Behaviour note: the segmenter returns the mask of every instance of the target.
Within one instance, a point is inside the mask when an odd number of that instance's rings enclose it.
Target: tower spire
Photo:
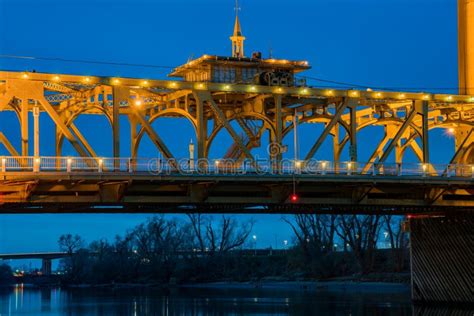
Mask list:
[[[245,38],[242,34],[241,27],[239,19],[238,11],[240,10],[238,3],[238,0],[236,0],[235,3],[235,7],[236,15],[234,27],[234,32],[230,39],[232,42],[232,57],[238,57],[236,58],[244,57],[244,42]]]

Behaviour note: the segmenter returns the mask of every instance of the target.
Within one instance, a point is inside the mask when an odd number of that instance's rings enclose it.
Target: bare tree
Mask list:
[[[58,241],[59,246],[60,250],[66,252],[70,255],[71,255],[76,252],[83,247],[84,243],[84,242],[79,235],[66,234],[62,235],[61,235]]]
[[[331,251],[336,231],[336,215],[305,214],[295,215],[295,222],[283,217],[283,220],[289,224],[296,236],[299,244],[302,248],[305,254],[308,255],[312,252],[325,253]]]
[[[135,249],[136,252],[142,257],[150,260],[153,259],[160,261],[165,261],[177,256],[179,251],[182,250],[186,240],[185,228],[181,226],[174,220],[166,220],[161,216],[159,217],[153,217],[148,220],[146,224],[141,224],[134,229],[132,233]]]
[[[392,261],[394,265],[394,270],[399,273],[403,268],[405,257],[407,253],[408,243],[408,237],[406,232],[402,229],[402,224],[405,218],[401,216],[383,215],[384,228],[385,228],[387,232],[387,236],[390,242],[390,246],[393,260]]]
[[[239,224],[236,219],[225,215],[222,216],[219,224],[216,228],[215,222],[211,218],[202,216],[201,214],[188,214],[193,230],[195,241],[201,252],[207,252],[211,255],[218,253],[224,253],[240,247],[245,243],[253,228],[253,220]]]
[[[336,232],[340,238],[344,241],[345,245],[349,245],[358,261],[363,273],[367,273],[372,269],[374,261],[374,253],[376,249],[378,239],[381,226],[380,223],[380,215],[374,215],[370,216],[366,215],[340,215]]]
[[[87,253],[84,253],[80,250],[83,248],[84,242],[79,235],[65,234],[61,235],[58,241],[59,249],[67,253],[69,257],[62,259],[62,264],[69,275],[70,279],[74,281],[81,280],[85,273],[86,268],[84,263],[87,261],[88,257]]]
[[[188,214],[188,218],[190,219],[191,225],[193,229],[194,237],[197,239],[198,247],[202,253],[206,250],[205,239],[204,241],[205,236],[203,236],[203,226],[205,226],[206,219],[201,215],[203,214]]]

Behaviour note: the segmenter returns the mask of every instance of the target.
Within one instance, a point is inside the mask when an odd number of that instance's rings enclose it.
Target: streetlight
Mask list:
[[[195,148],[193,142],[193,141],[191,138],[189,145],[189,166],[191,170],[194,170],[194,154]]]
[[[256,257],[257,251],[256,247],[257,241],[257,236],[254,234],[252,237],[254,244],[254,254]]]
[[[68,158],[67,161],[66,171],[69,172],[71,172],[72,159],[70,158]]]
[[[323,161],[322,163],[321,161],[321,174],[323,175],[327,174],[326,173],[327,162]]]

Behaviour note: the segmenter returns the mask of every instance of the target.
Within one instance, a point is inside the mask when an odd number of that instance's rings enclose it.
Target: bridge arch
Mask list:
[[[157,119],[166,115],[173,114],[186,118],[190,121],[193,127],[196,137],[197,135],[197,120],[188,112],[182,109],[176,108],[169,108],[171,109],[166,109],[155,114],[150,117],[148,121],[150,125]],[[136,158],[138,151],[138,149],[145,132],[145,128],[141,127],[134,141],[132,138],[132,152],[131,154],[132,158]]]
[[[399,126],[403,124],[404,120],[396,118],[377,118],[368,121],[356,127],[356,133],[358,133],[362,130],[368,127],[377,125],[382,126],[395,125]],[[339,156],[342,152],[344,148],[350,139],[349,134],[347,134],[340,143],[339,154],[338,152]],[[421,137],[422,133],[420,128],[413,123],[411,123],[408,125],[414,129],[416,137]],[[402,156],[403,158],[403,153]]]
[[[66,119],[65,125],[68,127],[83,113],[90,110],[90,108],[96,109],[97,110],[103,113],[107,119],[109,123],[110,128],[112,128],[113,124],[113,119],[111,114],[109,110],[108,109],[96,104],[92,104],[94,105],[89,105],[86,109],[86,107],[81,108],[74,112],[73,112],[71,116]],[[61,156],[64,139],[65,138],[64,133],[60,132],[58,135],[58,139],[56,145],[56,155]]]
[[[312,120],[319,119],[317,120],[321,120],[316,123],[326,123],[330,122],[333,118],[333,115],[322,114],[317,116],[306,117],[301,120],[298,120],[298,126],[299,126]],[[349,135],[350,131],[350,127],[348,123],[341,119],[339,119],[337,123],[341,125],[344,129],[346,131],[346,135]],[[294,129],[293,123],[290,124],[290,125],[283,129],[283,140],[287,135],[288,133]],[[340,151],[333,153],[337,156],[339,156],[341,151],[339,150]],[[332,131],[328,133],[333,137],[334,137],[334,132],[333,134]]]
[[[228,117],[228,122],[241,118],[251,118],[261,120],[263,123],[264,129],[268,129],[270,131],[270,135],[271,139],[275,139],[276,132],[275,127],[272,120],[263,114],[256,112],[242,112],[240,113],[236,113],[229,118]],[[215,138],[224,127],[221,123],[220,125],[213,129],[207,140],[204,152],[204,157],[208,157],[209,152],[213,142]]]
[[[474,123],[472,123],[460,120],[456,120],[458,121],[448,121],[450,122],[445,121],[438,124],[435,124],[429,125],[428,129],[431,130],[439,128],[448,129],[450,124],[456,124],[459,126],[464,126],[474,128]],[[405,144],[401,147],[401,158],[403,159],[404,154],[406,150],[410,147],[412,142],[417,140],[416,139],[420,137],[421,137],[421,133],[415,133],[417,134],[412,134],[407,140]],[[467,163],[468,157],[474,146],[471,145],[471,146],[466,149],[466,151],[463,156],[459,159],[461,163]],[[418,157],[421,162],[423,160]]]

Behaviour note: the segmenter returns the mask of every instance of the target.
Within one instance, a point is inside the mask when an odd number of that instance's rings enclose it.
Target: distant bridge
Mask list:
[[[51,260],[64,258],[69,256],[69,254],[65,252],[38,252],[36,253],[18,253],[4,254],[0,254],[0,260],[12,260],[33,259],[40,259]]]

